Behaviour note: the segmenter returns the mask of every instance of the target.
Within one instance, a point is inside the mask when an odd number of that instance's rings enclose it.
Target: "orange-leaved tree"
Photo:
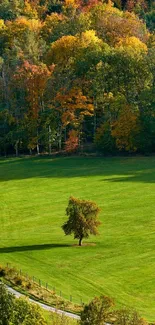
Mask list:
[[[26,112],[25,119],[28,133],[30,137],[28,147],[30,150],[36,147],[39,154],[39,144],[38,139],[39,135],[38,130],[38,122],[39,112],[44,110],[44,94],[46,87],[47,82],[53,71],[54,67],[52,65],[50,70],[45,64],[36,65],[32,64],[27,61],[24,61],[21,67],[18,68],[16,72],[14,77],[17,83],[17,87],[21,88],[25,92],[25,97],[28,107],[27,114]]]
[[[54,99],[54,105],[56,109],[60,114],[61,124],[61,132],[59,133],[62,133],[62,129],[66,129],[68,125],[75,130],[75,129],[78,131],[77,134],[79,137],[79,145],[81,141],[82,130],[82,126],[83,122],[85,116],[93,116],[94,106],[92,102],[92,99],[84,95],[81,89],[79,88],[73,88],[69,90],[63,89],[59,91]]]
[[[24,89],[26,93],[26,98],[28,102],[30,110],[31,109],[32,109],[34,116],[38,116],[38,114],[39,110],[43,108],[43,97],[47,82],[48,78],[50,77],[53,70],[54,66],[53,66],[50,71],[45,64],[36,65],[32,64],[27,61],[24,61],[21,67],[18,68],[15,77],[19,82],[19,87],[25,88]]]
[[[76,130],[70,130],[68,134],[68,138],[65,143],[65,151],[69,153],[76,152],[78,148],[79,144],[79,138],[78,131]]]

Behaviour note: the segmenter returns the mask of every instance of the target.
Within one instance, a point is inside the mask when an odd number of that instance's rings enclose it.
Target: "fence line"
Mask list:
[[[14,269],[17,273],[17,275],[23,276],[28,280],[29,280],[38,285],[44,289],[48,291],[52,291],[58,296],[60,296],[60,298],[64,298],[66,300],[76,304],[83,305],[84,303],[82,299],[83,298],[79,296],[77,299],[77,297],[75,298],[70,294],[65,294],[60,290],[56,289],[56,287],[49,284],[50,283],[45,282],[40,279],[39,279],[34,276],[30,276],[26,273],[23,272],[21,268],[19,271],[14,267],[10,264],[12,263],[6,263],[6,267],[9,269]]]

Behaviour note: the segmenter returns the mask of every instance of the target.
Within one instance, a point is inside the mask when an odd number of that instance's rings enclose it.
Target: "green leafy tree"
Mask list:
[[[9,325],[9,321],[11,318],[13,311],[13,307],[14,299],[13,295],[9,293],[2,282],[0,282],[0,325]]]
[[[102,297],[96,297],[87,305],[85,305],[84,309],[81,313],[81,320],[80,324],[83,325],[105,325],[111,314],[111,307],[113,306],[113,302],[111,298],[104,296],[100,296]]]
[[[97,149],[105,154],[110,153],[114,153],[116,150],[115,139],[112,137],[111,132],[111,128],[110,123],[106,122],[100,125],[101,126],[97,128],[94,141],[96,149]]]
[[[62,227],[62,228],[67,236],[73,233],[75,239],[79,239],[79,247],[80,245],[81,247],[83,238],[88,238],[90,233],[91,234],[96,235],[98,234],[98,227],[101,223],[98,219],[98,215],[100,210],[96,203],[92,202],[93,201],[80,200],[76,198],[72,197],[70,197],[67,209],[66,208],[66,213],[69,218],[68,218],[67,222],[64,223]]]
[[[42,312],[41,308],[37,305],[29,303],[26,299],[20,298],[15,300],[13,310],[13,315],[11,320],[12,322],[12,324],[21,325],[19,324],[28,325],[45,325],[47,324],[42,314]]]
[[[2,0],[4,1],[0,1],[0,18],[4,19],[5,20],[11,20],[15,19],[20,15],[22,10],[24,6],[24,1],[22,0],[16,0],[12,1],[6,0]]]

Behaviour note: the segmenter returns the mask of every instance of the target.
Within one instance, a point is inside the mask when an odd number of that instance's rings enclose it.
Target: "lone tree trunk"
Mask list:
[[[82,246],[82,241],[83,237],[84,236],[80,237],[79,242],[79,246]]]

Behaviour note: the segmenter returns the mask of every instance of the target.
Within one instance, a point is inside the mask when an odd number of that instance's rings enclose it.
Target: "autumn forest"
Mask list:
[[[106,154],[112,154],[120,152],[136,152],[144,154],[155,152],[155,11],[155,2],[151,0],[117,0],[113,2],[101,0],[29,0],[0,0],[0,155],[44,153],[61,150],[68,152],[75,152],[81,150],[96,151]]]

